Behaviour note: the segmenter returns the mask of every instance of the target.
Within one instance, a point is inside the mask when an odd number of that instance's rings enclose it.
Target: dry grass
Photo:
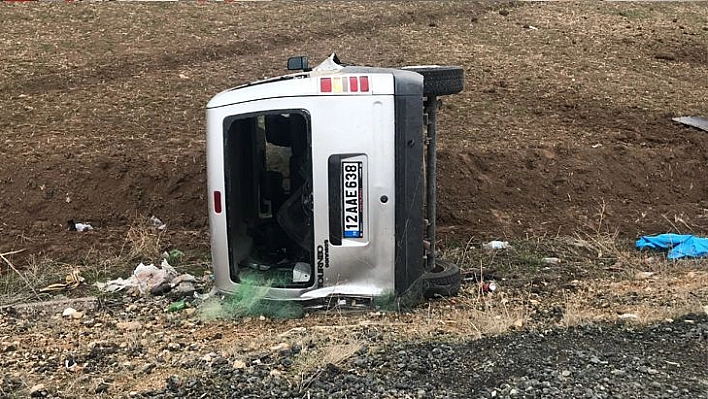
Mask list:
[[[21,268],[12,267],[11,257],[7,256],[0,264],[0,305],[8,305],[51,298],[53,294],[80,295],[93,291],[90,287],[94,282],[106,279],[130,275],[137,261],[157,262],[161,257],[161,247],[164,230],[157,230],[148,218],[137,218],[127,232],[121,253],[104,252],[95,248],[90,248],[73,262],[69,263],[48,258],[31,255],[23,263]],[[64,290],[42,293],[41,289],[51,284],[65,283],[67,275],[78,269],[80,276],[86,280],[74,291]],[[187,263],[187,267],[194,267],[195,263]]]
[[[73,270],[71,266],[53,261],[31,257],[22,269],[9,269],[0,265],[0,306],[40,300],[50,297],[49,295],[40,293],[40,289],[52,283],[63,282],[66,275]]]
[[[133,219],[130,227],[127,232],[124,247],[121,252],[125,253],[129,259],[138,259],[146,261],[155,261],[160,258],[162,251],[162,240],[166,230],[159,230],[155,224],[148,217],[138,216]]]

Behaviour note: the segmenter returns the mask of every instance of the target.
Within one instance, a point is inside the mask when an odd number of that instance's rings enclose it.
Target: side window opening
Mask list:
[[[312,286],[314,282],[313,263],[313,232],[312,169],[309,118],[304,111],[279,111],[230,117],[225,120],[224,155],[226,194],[226,210],[231,276],[234,281],[241,282],[244,278],[253,279],[259,284],[291,288]]]

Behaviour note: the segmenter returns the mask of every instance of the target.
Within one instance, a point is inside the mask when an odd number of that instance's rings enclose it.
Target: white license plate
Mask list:
[[[343,220],[343,238],[363,238],[363,198],[362,175],[362,162],[358,161],[342,161],[342,198]]]

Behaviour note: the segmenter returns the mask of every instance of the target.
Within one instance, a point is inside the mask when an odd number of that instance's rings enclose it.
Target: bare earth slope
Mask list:
[[[212,94],[236,84],[283,73],[286,56],[306,53],[315,62],[334,50],[347,62],[372,65],[461,64],[467,72],[466,91],[447,100],[442,111],[438,218],[445,240],[520,237],[601,229],[626,236],[669,231],[708,232],[708,134],[672,123],[670,116],[708,114],[708,10],[703,3],[659,4],[554,3],[510,4],[439,2],[341,4],[290,2],[286,3],[178,4],[0,4],[0,159],[0,251],[27,249],[16,261],[28,256],[70,256],[95,248],[119,249],[128,224],[137,215],[155,214],[169,224],[173,242],[181,247],[207,249],[204,140],[204,106]],[[79,237],[64,231],[68,218],[92,223],[101,230]]]

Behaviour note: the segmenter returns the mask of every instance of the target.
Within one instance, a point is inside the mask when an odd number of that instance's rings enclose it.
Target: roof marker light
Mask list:
[[[341,77],[337,77],[333,78],[333,85],[332,91],[335,93],[341,93],[343,90],[342,85],[342,81]]]
[[[361,76],[360,78],[359,76],[359,81],[360,91],[363,92],[368,92],[369,90],[369,83],[368,76]]]
[[[331,78],[321,78],[320,81],[320,91],[323,92],[332,92],[332,83]]]
[[[358,85],[358,81],[357,77],[350,77],[349,80],[350,91],[353,92],[358,92],[359,90]]]

